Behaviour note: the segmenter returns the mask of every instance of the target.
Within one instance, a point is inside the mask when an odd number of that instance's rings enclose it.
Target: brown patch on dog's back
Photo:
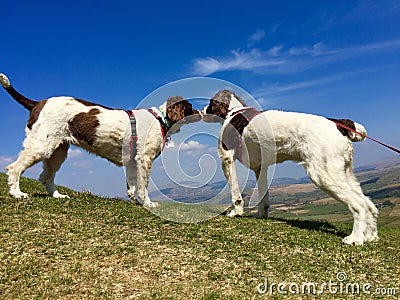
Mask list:
[[[327,118],[330,120],[336,123],[340,123],[354,130],[356,130],[356,128],[354,122],[354,121],[347,119],[341,119]],[[340,126],[336,125],[338,130],[340,131],[343,136],[350,137],[350,131]]]
[[[69,128],[73,136],[75,137],[79,144],[86,144],[92,147],[96,139],[96,130],[100,123],[96,115],[100,113],[100,110],[97,108],[92,108],[89,112],[85,113],[80,113],[74,116],[73,119],[68,122]]]
[[[44,100],[39,102],[31,109],[30,116],[27,123],[27,127],[30,129],[32,129],[32,127],[37,120],[38,120],[40,113],[47,102],[47,100]]]

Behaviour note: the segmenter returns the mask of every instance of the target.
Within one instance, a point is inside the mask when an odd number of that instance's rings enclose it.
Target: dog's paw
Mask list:
[[[66,198],[70,198],[68,195],[62,194],[57,191],[56,190],[53,194],[52,196],[51,194],[52,197],[62,199]]]
[[[12,196],[18,199],[25,199],[29,197],[28,194],[20,191],[16,192],[11,193]]]
[[[152,201],[148,202],[144,203],[144,204],[143,206],[147,208],[154,208],[159,207],[159,203],[157,202],[150,202]]]
[[[130,198],[130,202],[135,205],[142,206],[142,204],[135,198]]]
[[[226,215],[229,217],[238,217],[243,216],[244,212],[243,213],[243,209],[234,208]]]
[[[380,238],[379,238],[377,233],[375,232],[373,232],[373,233],[367,236],[365,241],[368,242],[375,242],[379,241]]]
[[[362,237],[357,237],[357,236],[352,234],[344,238],[342,242],[344,244],[352,245],[356,246],[363,245],[364,243],[364,238]]]
[[[129,189],[128,188],[127,193],[130,199],[135,199],[135,191],[131,189]]]

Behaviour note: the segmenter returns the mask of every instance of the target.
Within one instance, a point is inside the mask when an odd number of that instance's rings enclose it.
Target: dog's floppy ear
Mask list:
[[[210,101],[210,103],[206,111],[207,114],[211,114],[219,117],[225,119],[229,111],[229,107],[232,95],[236,97],[240,102],[242,102],[240,98],[241,97],[236,96],[232,91],[226,90],[222,90],[218,92],[214,95],[214,96]]]
[[[208,107],[207,108],[206,113],[209,114],[217,116],[223,119],[225,119],[228,113],[229,107],[229,103],[223,102],[219,100],[215,100],[214,98],[210,100],[210,103]]]
[[[183,97],[179,96],[168,97],[167,102],[166,117],[168,120],[170,126],[185,118],[185,110],[189,110],[188,109],[192,110],[192,105],[186,100]]]

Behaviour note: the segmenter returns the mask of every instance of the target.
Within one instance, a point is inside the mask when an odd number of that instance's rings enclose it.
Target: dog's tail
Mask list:
[[[343,135],[348,137],[352,142],[360,142],[365,140],[367,136],[367,132],[364,126],[351,120],[345,119],[337,119],[327,118],[335,123],[336,123],[337,128]]]
[[[30,111],[33,109],[33,108],[38,102],[27,98],[21,94],[12,87],[8,78],[4,74],[0,74],[0,82],[4,89],[20,104],[25,108]]]

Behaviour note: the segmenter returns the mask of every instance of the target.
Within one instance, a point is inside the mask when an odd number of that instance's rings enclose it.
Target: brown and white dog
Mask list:
[[[135,160],[133,164],[129,163],[129,157],[123,156],[124,140],[129,140],[131,132],[130,120],[126,111],[112,108],[71,97],[55,97],[40,101],[34,101],[23,96],[12,87],[8,79],[4,74],[0,74],[0,82],[5,90],[20,104],[31,113],[25,129],[26,137],[23,144],[23,149],[15,162],[7,166],[8,182],[10,189],[10,194],[17,198],[24,198],[29,196],[25,193],[21,192],[19,182],[21,174],[28,168],[41,161],[43,162],[43,170],[39,179],[46,188],[49,195],[58,198],[69,197],[58,192],[54,183],[55,175],[66,158],[70,144],[82,147],[89,152],[104,158],[119,166],[125,165],[128,184],[128,194],[132,200],[138,201],[148,207],[154,207],[158,204],[151,201],[147,193],[148,182],[153,160],[161,153],[164,141],[163,130],[163,125],[169,128],[174,125],[174,133],[183,123],[200,121],[201,117],[199,111],[195,110],[189,102],[178,96],[168,98],[166,102],[158,108],[153,107],[151,112],[145,109],[134,110],[137,132],[137,144]]]
[[[364,195],[359,183],[353,173],[353,149],[352,142],[363,141],[365,137],[339,127],[333,121],[345,123],[360,133],[365,134],[365,127],[349,120],[335,120],[309,114],[271,110],[271,111],[258,112],[253,109],[247,110],[244,102],[231,91],[226,90],[218,92],[210,101],[209,105],[202,110],[203,120],[207,122],[223,122],[219,142],[219,155],[222,161],[222,167],[226,178],[230,186],[233,206],[229,216],[243,215],[243,202],[238,183],[234,159],[238,158],[246,166],[254,171],[258,181],[257,185],[259,196],[258,213],[260,217],[268,217],[269,198],[267,178],[267,169],[269,165],[289,160],[296,161],[303,165],[308,175],[317,186],[334,198],[346,204],[353,215],[354,221],[352,233],[342,241],[347,244],[361,245],[365,242],[378,240],[377,223],[378,210],[370,199]],[[240,153],[244,149],[248,150],[245,156]],[[232,128],[236,130],[234,134]]]

